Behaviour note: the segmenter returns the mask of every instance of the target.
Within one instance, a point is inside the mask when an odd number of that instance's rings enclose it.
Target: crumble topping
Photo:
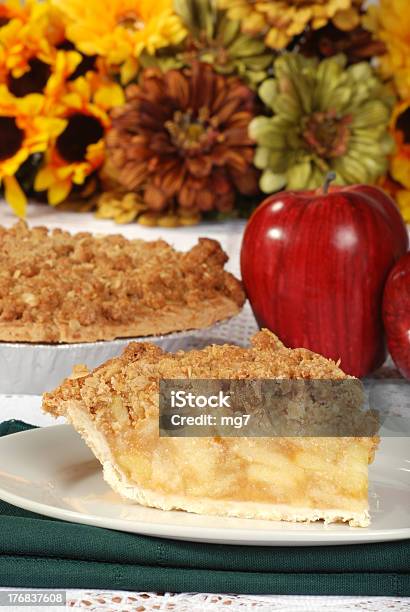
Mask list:
[[[74,234],[58,229],[50,231],[43,227],[30,228],[21,221],[8,230],[0,226],[0,340],[15,340],[49,342],[72,342],[161,333],[196,327],[193,323],[195,312],[214,306],[215,300],[220,300],[221,307],[208,324],[236,313],[243,304],[244,295],[239,281],[223,269],[228,258],[217,241],[203,238],[187,253],[178,252],[164,241],[129,240],[120,235],[95,236],[85,232]],[[155,325],[156,317],[170,313],[168,327],[165,321],[158,330]],[[136,322],[146,321],[146,333],[133,332]],[[189,313],[188,320],[184,321],[184,312]],[[203,326],[198,316],[198,328]]]
[[[76,368],[72,376],[64,381],[55,391],[43,395],[43,409],[58,416],[65,413],[64,401],[74,399],[83,402],[91,414],[104,421],[110,422],[111,416],[110,408],[113,397],[120,397],[130,416],[130,422],[136,422],[141,416],[141,405],[146,409],[158,410],[157,397],[160,379],[181,378],[216,379],[253,379],[258,378],[299,379],[345,379],[350,378],[331,360],[305,349],[287,349],[269,330],[262,330],[253,336],[251,349],[232,345],[211,345],[200,350],[182,351],[167,353],[157,346],[149,343],[131,342],[120,356],[110,360],[89,373],[84,366]]]

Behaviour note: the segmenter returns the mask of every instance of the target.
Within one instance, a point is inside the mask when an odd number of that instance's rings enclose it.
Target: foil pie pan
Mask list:
[[[160,336],[120,339],[112,341],[101,341],[89,343],[61,344],[49,344],[15,343],[0,342],[0,394],[33,394],[38,395],[53,389],[61,383],[63,379],[70,375],[75,364],[83,364],[92,369],[109,359],[118,356],[131,341],[150,342],[161,346],[164,350],[171,351],[182,349],[187,350],[198,345],[200,332],[194,331],[178,332]],[[208,327],[207,332],[212,330]]]
[[[172,333],[160,336],[120,339],[112,341],[102,341],[90,343],[62,344],[58,345],[42,344],[0,342],[0,394],[29,394],[38,395],[55,388],[71,373],[74,365],[83,364],[92,369],[109,359],[118,356],[131,341],[151,342],[170,352],[204,347],[211,344],[221,344],[226,343],[247,346],[251,335],[257,331],[258,326],[247,302],[239,314],[206,328]]]

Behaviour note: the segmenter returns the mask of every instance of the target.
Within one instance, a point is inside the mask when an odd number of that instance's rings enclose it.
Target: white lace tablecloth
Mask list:
[[[191,593],[175,594],[169,593],[159,594],[142,592],[142,593],[99,591],[71,590],[67,592],[67,607],[27,607],[21,608],[22,612],[60,612],[65,609],[79,609],[98,612],[259,612],[410,612],[410,601],[405,598],[387,598],[383,597],[375,598],[352,597],[282,596],[264,596],[221,594],[205,594]],[[17,612],[18,608],[2,607],[3,612]]]
[[[337,597],[255,596],[227,594],[194,594],[190,593],[176,594],[136,593],[117,591],[101,591],[67,590],[68,607],[103,612],[159,612],[215,612],[219,610],[263,612],[321,612],[410,612],[410,600],[402,598]],[[241,239],[244,224],[240,220],[219,224],[203,224],[199,226],[179,229],[147,228],[134,224],[119,226],[109,221],[98,220],[88,213],[81,214],[62,212],[43,205],[30,205],[28,219],[29,225],[45,225],[49,227],[61,227],[70,231],[87,231],[101,233],[123,233],[126,237],[153,240],[161,237],[181,250],[189,249],[201,235],[219,240],[230,258],[227,268],[234,273],[239,275],[239,255]],[[37,396],[0,395],[0,420],[19,419],[35,425],[48,426],[57,422],[49,416],[42,414],[40,408],[41,398]],[[257,326],[246,308],[244,312],[231,326],[224,326],[218,331],[226,340],[234,341],[254,331]],[[0,225],[11,225],[15,219],[7,206],[0,201]],[[25,607],[26,612],[43,610],[60,612],[62,607],[32,608]],[[3,607],[5,611],[15,612],[15,608]]]

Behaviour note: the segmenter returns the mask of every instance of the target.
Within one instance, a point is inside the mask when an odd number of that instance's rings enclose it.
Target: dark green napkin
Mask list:
[[[0,586],[51,588],[94,588],[145,591],[250,593],[257,594],[352,595],[410,596],[410,540],[377,544],[312,547],[265,547],[212,545],[154,538],[54,520],[25,511],[0,501]],[[0,425],[0,436],[31,428],[20,421],[9,421]]]

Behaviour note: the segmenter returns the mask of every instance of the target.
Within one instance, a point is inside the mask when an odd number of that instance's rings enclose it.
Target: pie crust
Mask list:
[[[335,363],[305,349],[286,349],[273,334],[264,329],[253,337],[251,349],[228,345],[207,347],[203,350],[170,354],[149,343],[131,343],[122,356],[109,361],[92,372],[81,366],[53,392],[44,394],[43,409],[56,416],[64,415],[82,436],[102,465],[104,477],[109,485],[126,499],[165,510],[178,509],[199,513],[274,520],[303,521],[347,522],[352,526],[367,526],[369,522],[368,493],[368,465],[373,459],[378,442],[377,437],[291,438],[202,438],[180,438],[160,437],[158,433],[158,400],[159,380],[166,378],[240,378],[323,379],[342,380],[348,378]]]
[[[240,282],[223,268],[228,258],[216,241],[203,238],[187,253],[178,252],[162,240],[153,241],[129,240],[119,235],[96,236],[86,233],[71,234],[58,229],[50,231],[43,227],[29,228],[21,221],[10,229],[0,228],[0,341],[58,343],[89,342],[126,337],[137,337],[166,334],[171,332],[203,328],[237,314],[243,305],[245,298]]]

